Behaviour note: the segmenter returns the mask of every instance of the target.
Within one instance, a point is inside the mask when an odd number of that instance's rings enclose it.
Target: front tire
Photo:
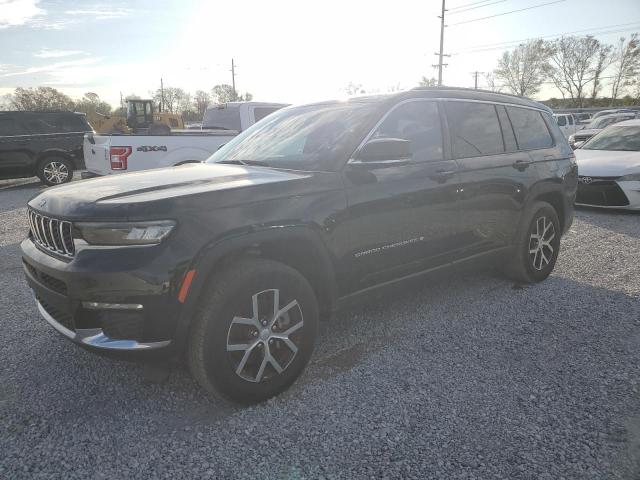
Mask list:
[[[189,337],[188,358],[191,372],[200,385],[211,394],[247,404],[263,401],[283,391],[291,385],[305,368],[312,354],[318,327],[318,306],[314,292],[305,277],[295,270],[281,263],[269,260],[256,259],[231,266],[215,278],[202,296]]]
[[[60,185],[71,181],[73,174],[73,164],[68,159],[61,157],[48,157],[38,163],[37,175],[45,185],[50,186]]]
[[[537,201],[529,209],[529,214],[523,225],[512,251],[511,257],[505,272],[509,278],[522,283],[534,283],[539,282],[547,278],[553,270],[559,253],[561,231],[558,217],[554,208],[546,202]]]

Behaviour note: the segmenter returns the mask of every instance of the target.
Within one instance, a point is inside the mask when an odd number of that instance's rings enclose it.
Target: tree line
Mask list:
[[[615,46],[604,43],[591,36],[567,36],[549,42],[541,39],[531,40],[503,53],[498,62],[498,67],[485,77],[489,88],[497,91],[506,90],[511,93],[520,96],[532,97],[539,92],[544,84],[554,85],[561,95],[561,99],[552,98],[548,102],[553,107],[566,107],[613,106],[619,104],[637,103],[640,99],[640,42],[636,33],[627,38],[621,37]]]
[[[104,115],[115,114],[125,115],[123,106],[114,110],[110,104],[101,99],[97,93],[87,92],[80,100],[75,100],[55,88],[49,87],[23,88],[19,87],[4,100],[10,110],[29,111],[54,111],[61,110],[82,112],[88,115],[100,114]],[[253,97],[251,93],[238,94],[230,85],[220,84],[213,87],[211,91],[197,90],[193,95],[181,88],[167,86],[150,93],[154,103],[164,111],[176,114],[181,114],[186,121],[200,121],[208,105],[236,101],[250,101]],[[138,95],[128,95],[124,99],[140,99]]]

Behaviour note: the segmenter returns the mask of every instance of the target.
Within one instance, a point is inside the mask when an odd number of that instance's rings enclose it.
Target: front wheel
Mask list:
[[[546,202],[539,201],[534,203],[529,210],[530,214],[524,224],[524,228],[519,233],[516,243],[513,247],[512,256],[506,269],[507,276],[522,283],[532,283],[539,282],[547,278],[553,270],[559,253],[561,231],[558,217],[554,208]]]
[[[73,174],[73,164],[68,160],[61,157],[48,157],[40,162],[38,166],[37,175],[43,183],[49,186],[59,185],[71,181]]]
[[[313,290],[304,276],[294,269],[275,261],[257,259],[237,264],[218,275],[204,294],[190,334],[188,351],[190,368],[195,378],[208,392],[243,403],[255,403],[269,398],[281,392],[294,382],[309,361],[316,338],[318,323],[318,305]]]

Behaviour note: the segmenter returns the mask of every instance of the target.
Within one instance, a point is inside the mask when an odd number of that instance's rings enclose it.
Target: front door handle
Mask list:
[[[528,160],[517,160],[512,164],[513,168],[514,168],[518,170],[523,171],[529,167],[529,166],[532,162]]]
[[[443,183],[445,182],[456,174],[456,171],[452,170],[436,170],[430,177],[434,180],[438,181],[439,183]]]

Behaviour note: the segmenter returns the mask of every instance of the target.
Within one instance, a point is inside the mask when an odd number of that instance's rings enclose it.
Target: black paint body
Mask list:
[[[451,98],[537,107],[546,117],[555,145],[546,149],[460,159],[453,159],[448,127],[443,113],[444,157],[441,161],[366,169],[348,166],[348,158],[337,159],[335,171],[309,172],[240,165],[194,164],[83,181],[49,189],[30,201],[29,208],[49,216],[71,221],[176,220],[177,228],[158,246],[80,250],[71,261],[45,252],[28,238],[22,242],[23,260],[37,270],[65,283],[66,294],[54,292],[25,269],[30,286],[43,298],[82,321],[81,301],[145,304],[143,341],[172,340],[163,354],[180,353],[203,285],[225,264],[250,256],[270,257],[294,266],[309,278],[326,313],[360,294],[395,281],[474,258],[508,254],[526,206],[538,198],[550,202],[558,212],[564,233],[571,226],[578,173],[572,151],[545,106],[515,97],[455,89],[429,89],[363,101],[379,102],[379,107],[361,130],[362,140],[394,104],[413,98],[431,98],[440,103]],[[184,305],[177,300],[182,278],[189,269],[196,269],[196,276]],[[455,172],[442,177],[439,171]]]

